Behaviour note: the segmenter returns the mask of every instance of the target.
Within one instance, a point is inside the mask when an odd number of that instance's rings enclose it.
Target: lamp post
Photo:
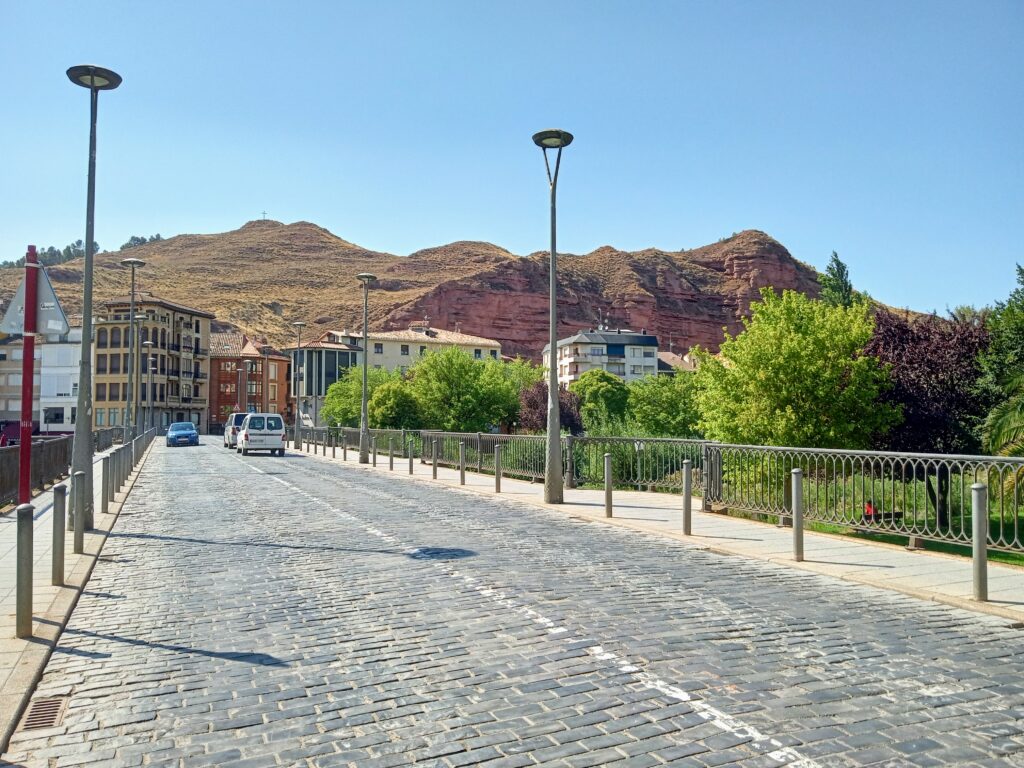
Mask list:
[[[135,366],[135,348],[136,344],[135,323],[136,319],[135,310],[135,271],[146,264],[142,260],[135,258],[125,258],[120,261],[121,265],[131,267],[130,291],[129,324],[128,334],[130,338],[126,400],[126,414],[124,422],[124,435],[123,442],[127,442],[134,436],[133,432],[136,414],[134,406],[133,377]]]
[[[87,188],[87,205],[84,272],[83,279],[83,321],[79,384],[73,445],[72,474],[83,471],[85,480],[85,510],[76,510],[75,515],[84,512],[86,527],[92,527],[93,506],[92,457],[93,446],[92,433],[93,411],[91,370],[92,366],[92,306],[96,136],[98,94],[99,90],[113,90],[120,85],[122,78],[110,70],[90,65],[82,65],[69,68],[66,74],[74,84],[90,89],[90,129]]]
[[[363,285],[363,354],[362,391],[361,402],[359,450],[359,463],[365,464],[369,462],[369,440],[367,397],[368,374],[368,356],[367,352],[368,340],[368,299],[369,283],[376,280],[376,276],[370,273],[360,273],[356,277]]]
[[[556,239],[556,196],[558,175],[562,149],[572,143],[573,135],[561,130],[544,130],[533,135],[533,142],[542,149],[550,188],[550,217],[551,235],[549,289],[549,368],[547,436],[544,488],[545,503],[563,503],[563,484],[558,383],[557,336],[557,268]],[[553,175],[547,155],[547,149],[557,149],[555,167]]]
[[[261,346],[262,358],[262,367],[261,385],[263,392],[262,400],[264,413],[269,412],[269,383],[268,360],[269,352],[273,349],[269,344],[265,344]]]
[[[299,361],[302,357],[301,340],[301,330],[305,323],[301,321],[296,321],[291,324],[296,328],[297,336],[297,346],[295,358],[295,363],[293,366],[293,392],[295,403],[293,446],[296,450],[300,449],[301,439],[301,426],[298,385],[300,380],[299,371]]]
[[[153,399],[152,382],[153,368],[155,357],[151,355],[152,349],[154,345],[152,341],[147,339],[146,341],[142,342],[142,346],[145,347],[145,360],[149,361],[145,367],[149,374],[145,400],[147,408],[147,418],[144,419],[144,426],[148,429],[152,429],[152,405]],[[143,370],[140,362],[140,391]]]
[[[142,351],[141,348],[137,350],[136,358],[138,371],[138,384],[135,389],[134,396],[130,403],[132,410],[133,437],[137,431],[140,420],[141,407],[140,402],[141,398],[140,395],[143,384],[143,375],[144,371],[142,359]],[[141,341],[142,330],[144,321],[148,319],[146,315],[141,313],[132,315],[136,325],[136,330],[132,336],[130,353]],[[133,371],[136,366],[132,366]]]

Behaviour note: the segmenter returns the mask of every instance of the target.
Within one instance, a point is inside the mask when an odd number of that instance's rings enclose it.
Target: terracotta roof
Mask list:
[[[214,319],[215,315],[200,309],[190,307],[157,297],[149,292],[136,291],[136,306],[157,305],[174,311]],[[111,308],[130,305],[130,296],[105,301],[103,307]]]
[[[245,344],[242,349],[240,355],[242,357],[250,357],[259,358],[264,356],[263,353],[264,342],[254,343],[254,341],[245,337]],[[286,355],[269,345],[265,345],[270,347],[267,357],[285,360],[290,359]]]
[[[425,332],[409,330],[378,332],[369,331],[368,340],[381,341],[396,341],[429,342],[454,345],[500,347],[500,342],[486,338],[438,328],[428,327]]]
[[[243,347],[247,340],[243,333],[227,333],[211,332],[210,337],[210,348],[212,357],[237,357],[241,356]]]
[[[310,342],[306,342],[301,345],[301,349],[323,349],[347,351],[361,351],[361,347],[357,345],[352,345],[345,343],[338,343],[326,341],[322,339],[316,339]],[[290,346],[285,348],[286,351],[295,350],[296,346]]]

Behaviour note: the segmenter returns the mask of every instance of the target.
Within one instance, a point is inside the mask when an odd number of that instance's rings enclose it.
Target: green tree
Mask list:
[[[400,380],[389,380],[376,387],[368,403],[368,419],[370,428],[409,429],[419,429],[421,425],[419,405],[407,382]]]
[[[833,251],[825,273],[819,276],[819,283],[821,287],[820,299],[831,306],[848,307],[852,305],[856,297],[847,267],[839,258],[837,253]]]
[[[321,413],[323,418],[329,425],[337,427],[355,427],[359,425],[361,410],[362,386],[362,367],[351,367],[343,370],[339,379],[328,388]],[[387,382],[399,379],[401,374],[371,367],[368,371],[367,394],[368,401],[372,399],[375,389]]]
[[[569,390],[580,398],[580,411],[585,425],[589,426],[591,422],[624,416],[628,402],[629,392],[623,380],[602,369],[592,369],[584,373],[575,381],[569,385]]]
[[[144,236],[131,236],[128,241],[121,246],[119,250],[125,250],[149,243],[162,241],[163,239],[160,234],[156,234],[148,238]]]
[[[507,427],[518,420],[520,408],[520,396],[523,391],[533,386],[543,378],[543,369],[520,357],[511,362],[502,362],[491,359],[484,362],[484,369],[481,376],[480,382],[484,395],[490,402],[487,408],[494,418],[494,423],[503,425]]]
[[[648,376],[628,383],[628,414],[645,433],[652,436],[689,438],[698,436],[697,425],[698,417],[695,394],[695,377],[693,373],[680,371],[673,376]]]
[[[874,435],[883,434],[899,419],[898,410],[877,401],[887,386],[887,374],[875,358],[865,355],[864,348],[872,337],[873,323],[867,303],[857,302],[850,307],[832,306],[789,290],[779,296],[770,287],[761,291],[762,301],[751,306],[752,316],[744,321],[744,330],[736,337],[725,336],[718,358],[699,350],[701,364],[695,378],[700,430],[710,439],[735,443],[859,449],[869,446]]]
[[[409,386],[419,405],[424,428],[448,431],[486,431],[499,422],[502,416],[498,398],[492,388],[487,388],[482,380],[487,364],[483,361],[474,359],[469,353],[456,347],[449,347],[442,350],[427,353],[416,362],[409,371]]]

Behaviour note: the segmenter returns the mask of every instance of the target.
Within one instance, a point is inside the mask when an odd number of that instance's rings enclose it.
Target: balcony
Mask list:
[[[209,375],[201,371],[193,371],[193,378],[199,380],[206,380]]]
[[[181,345],[172,343],[168,343],[167,348],[170,351],[181,352]]]
[[[166,373],[167,378],[180,378],[180,370],[176,369],[168,369]]]
[[[210,351],[208,348],[203,348],[196,345],[194,352],[195,355],[208,356]]]

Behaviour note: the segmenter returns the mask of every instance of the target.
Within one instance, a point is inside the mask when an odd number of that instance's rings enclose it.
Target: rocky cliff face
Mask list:
[[[255,221],[235,231],[216,235],[184,235],[138,247],[129,253],[148,262],[136,275],[141,290],[217,314],[218,327],[240,329],[252,335],[265,335],[278,346],[293,343],[291,321],[306,321],[305,338],[328,329],[360,328],[362,295],[354,274],[369,270],[379,277],[370,294],[371,328],[384,330],[404,327],[427,316],[432,325],[499,340],[505,353],[538,359],[548,335],[548,261],[546,253],[521,257],[488,243],[458,242],[402,257],[366,250],[305,221],[287,225],[272,221]],[[657,333],[664,348],[681,352],[697,344],[716,351],[723,337],[723,327],[734,333],[763,286],[818,294],[815,270],[795,260],[781,244],[760,231],[745,231],[721,242],[688,251],[668,252],[653,249],[627,253],[607,246],[585,255],[561,254],[559,260],[559,337],[596,325],[603,319],[611,326]],[[128,294],[128,271],[118,265],[125,252],[98,254],[94,271],[96,302]],[[79,260],[47,270],[67,313],[80,312],[82,264]],[[10,299],[21,277],[21,270],[1,269],[0,299]]]

